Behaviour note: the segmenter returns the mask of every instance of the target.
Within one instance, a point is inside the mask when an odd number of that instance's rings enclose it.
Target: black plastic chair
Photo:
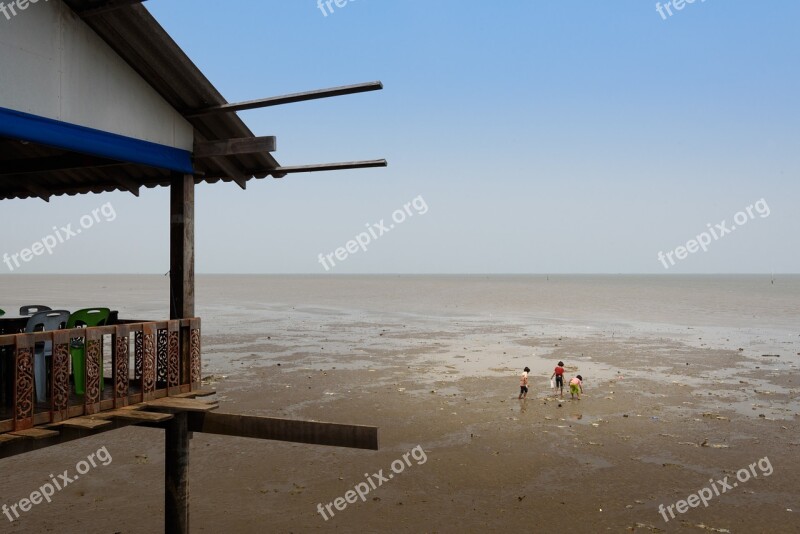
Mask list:
[[[32,316],[39,312],[46,311],[50,311],[51,309],[50,307],[41,305],[27,305],[21,307],[19,311],[20,316]]]

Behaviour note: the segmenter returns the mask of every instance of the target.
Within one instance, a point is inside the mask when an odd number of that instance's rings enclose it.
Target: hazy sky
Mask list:
[[[697,0],[663,19],[650,0],[578,1],[353,0],[325,15],[314,0],[149,0],[145,5],[230,102],[379,79],[384,91],[240,113],[255,134],[278,136],[277,160],[286,165],[387,157],[390,168],[301,175],[251,182],[245,192],[233,184],[200,185],[197,189],[197,271],[201,273],[326,273],[318,254],[333,255],[329,273],[647,273],[800,272],[800,104],[800,3],[792,1]],[[0,254],[18,252],[52,232],[52,226],[78,225],[81,216],[110,202],[116,218],[99,222],[74,239],[14,271],[22,273],[84,272],[165,273],[168,269],[168,190],[145,190],[139,199],[123,193],[1,203],[0,222],[4,229]],[[341,262],[335,251],[364,231],[371,242]],[[393,212],[414,200],[403,221],[382,236],[375,223],[390,227]],[[674,251],[705,231],[708,251]],[[672,260],[658,260],[658,252],[672,253]]]

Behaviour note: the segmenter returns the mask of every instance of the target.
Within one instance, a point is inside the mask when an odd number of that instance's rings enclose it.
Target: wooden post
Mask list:
[[[170,202],[170,319],[191,318],[195,316],[194,291],[194,176],[173,173],[171,177]],[[175,418],[166,424],[165,442],[165,533],[189,534],[189,442],[188,419],[186,413],[177,413]]]
[[[191,175],[173,174],[171,178],[170,229],[170,319],[191,318],[195,316],[194,291],[194,177]]]
[[[165,533],[174,534],[189,534],[189,482],[188,478],[189,458],[189,445],[188,416],[186,412],[180,412],[175,414],[173,419],[165,423]]]

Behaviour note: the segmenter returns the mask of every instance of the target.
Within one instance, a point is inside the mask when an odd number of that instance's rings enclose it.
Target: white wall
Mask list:
[[[60,0],[30,0],[27,8],[9,19],[0,12],[0,107],[6,108],[186,150],[192,150],[193,128]]]

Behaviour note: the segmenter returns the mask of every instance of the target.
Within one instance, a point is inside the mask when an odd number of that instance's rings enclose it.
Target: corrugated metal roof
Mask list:
[[[183,115],[202,108],[228,103],[220,93],[144,7],[126,0],[64,0],[104,41],[173,107]],[[170,172],[162,169],[84,157],[61,150],[10,139],[0,138],[0,199],[56,196],[65,194],[72,195],[91,192],[97,193],[118,190],[135,190],[138,186],[149,187],[170,185]],[[281,177],[280,172],[270,173],[280,165],[268,152],[195,160],[196,182],[236,181],[242,183],[249,179],[270,176]],[[186,118],[194,126],[196,142],[253,137],[253,133],[235,113],[219,113]],[[47,158],[67,163],[60,169],[10,173],[20,169],[11,169],[8,161],[18,162],[30,158]],[[99,7],[116,5],[116,9],[88,14]]]

